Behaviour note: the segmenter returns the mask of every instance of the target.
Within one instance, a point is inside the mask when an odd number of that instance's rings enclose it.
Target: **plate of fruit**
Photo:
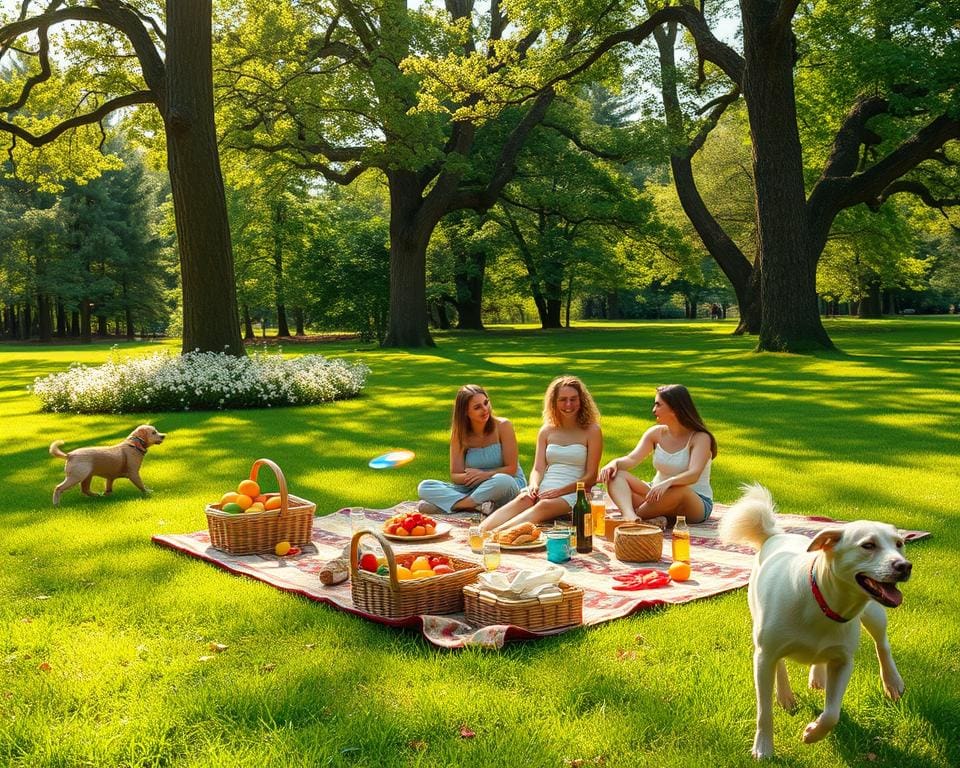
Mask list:
[[[400,541],[422,541],[435,539],[447,535],[453,527],[450,523],[438,522],[428,515],[424,515],[418,512],[402,512],[391,517],[383,524],[382,533],[388,539]]]

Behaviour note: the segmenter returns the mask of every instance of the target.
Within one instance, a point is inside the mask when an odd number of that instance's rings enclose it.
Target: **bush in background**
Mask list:
[[[100,366],[72,365],[69,370],[36,379],[31,389],[42,402],[42,410],[53,412],[97,413],[154,412],[199,409],[205,410],[306,405],[353,397],[362,391],[370,369],[365,365],[312,354],[285,360],[280,353],[259,352],[249,357],[235,357],[220,353],[197,351],[180,355],[160,352],[144,357],[110,361]]]

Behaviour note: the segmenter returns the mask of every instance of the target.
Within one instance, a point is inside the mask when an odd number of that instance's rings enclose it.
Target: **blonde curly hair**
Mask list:
[[[592,424],[599,424],[600,420],[599,411],[591,395],[581,380],[574,376],[565,375],[555,378],[548,387],[544,396],[543,415],[543,423],[552,426],[561,426],[561,417],[557,403],[560,390],[564,387],[574,388],[578,393],[580,401],[580,409],[577,414],[577,424],[582,428],[586,428]]]

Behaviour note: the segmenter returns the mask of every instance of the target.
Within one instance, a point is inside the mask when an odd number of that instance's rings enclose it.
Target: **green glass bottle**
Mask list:
[[[583,554],[592,553],[592,514],[590,504],[586,496],[584,482],[576,482],[577,498],[573,508],[573,518],[576,540],[576,552]]]

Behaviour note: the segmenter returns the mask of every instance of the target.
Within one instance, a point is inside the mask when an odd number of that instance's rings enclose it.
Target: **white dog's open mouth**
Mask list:
[[[892,608],[899,606],[902,602],[903,596],[894,583],[888,582],[878,582],[862,573],[856,575],[856,581],[871,597],[884,606]]]

